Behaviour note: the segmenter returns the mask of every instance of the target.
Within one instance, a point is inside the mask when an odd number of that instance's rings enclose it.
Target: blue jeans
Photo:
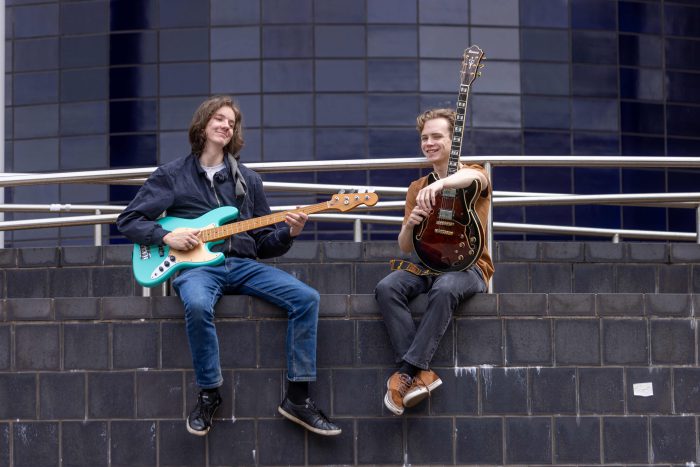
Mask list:
[[[387,329],[397,362],[404,361],[426,371],[451,320],[453,313],[460,301],[472,295],[486,290],[486,285],[479,270],[473,267],[465,271],[444,273],[436,276],[419,276],[403,270],[394,271],[379,282],[375,290],[375,295]],[[420,322],[416,327],[407,304],[421,293],[428,293],[428,304]]]
[[[201,389],[217,388],[223,384],[219,355],[219,348],[214,321],[214,306],[224,293],[249,295],[261,298],[287,311],[288,321],[286,340],[287,368],[287,378],[291,381],[314,381],[316,377],[316,345],[319,302],[320,297],[317,291],[281,270],[252,259],[231,257],[219,266],[204,266],[186,270],[173,281],[173,286],[184,304],[186,327],[197,384]]]

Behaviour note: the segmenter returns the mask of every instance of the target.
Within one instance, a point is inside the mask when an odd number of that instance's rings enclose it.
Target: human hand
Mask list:
[[[176,250],[185,251],[191,250],[197,247],[200,242],[199,236],[200,230],[198,229],[180,228],[166,234],[163,238],[163,242],[167,245]]]
[[[290,228],[290,236],[295,237],[299,235],[302,231],[308,219],[308,215],[306,213],[299,211],[295,212],[288,212],[285,217],[285,222]]]

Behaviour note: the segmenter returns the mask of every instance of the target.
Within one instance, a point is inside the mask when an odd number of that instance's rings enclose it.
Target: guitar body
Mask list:
[[[412,239],[415,251],[423,263],[430,269],[436,272],[452,272],[465,270],[472,266],[481,255],[484,247],[484,234],[483,229],[475,210],[475,204],[482,191],[482,186],[478,178],[468,187],[461,189],[446,189],[437,195],[434,208],[423,222],[415,226]],[[433,183],[436,179],[434,174],[430,174],[428,182]]]
[[[166,245],[134,245],[132,257],[133,270],[136,281],[144,287],[154,287],[165,281],[178,271],[197,266],[217,265],[224,261],[224,254],[211,252],[210,247],[223,242],[225,240],[219,240],[199,244],[195,249],[187,251],[175,250]],[[174,231],[185,229],[195,230],[220,226],[238,217],[238,210],[231,206],[225,206],[213,210],[195,219],[185,219],[174,217],[164,217],[157,221],[165,230]]]

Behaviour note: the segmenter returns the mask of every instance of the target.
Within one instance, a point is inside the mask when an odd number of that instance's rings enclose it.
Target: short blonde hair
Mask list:
[[[416,120],[416,128],[420,134],[422,133],[425,123],[430,120],[441,118],[447,119],[449,126],[449,132],[453,133],[456,117],[456,113],[454,110],[446,108],[438,108],[436,109],[430,109],[425,111],[418,116]]]

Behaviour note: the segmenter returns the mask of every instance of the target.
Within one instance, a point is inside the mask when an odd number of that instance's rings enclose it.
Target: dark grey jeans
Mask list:
[[[486,290],[486,285],[478,268],[473,267],[466,271],[444,273],[437,276],[418,276],[402,270],[392,272],[378,283],[375,290],[375,295],[394,349],[397,362],[405,361],[419,368],[427,370],[457,306],[465,298]],[[408,306],[409,302],[421,293],[428,293],[428,306],[417,326],[413,319]]]

